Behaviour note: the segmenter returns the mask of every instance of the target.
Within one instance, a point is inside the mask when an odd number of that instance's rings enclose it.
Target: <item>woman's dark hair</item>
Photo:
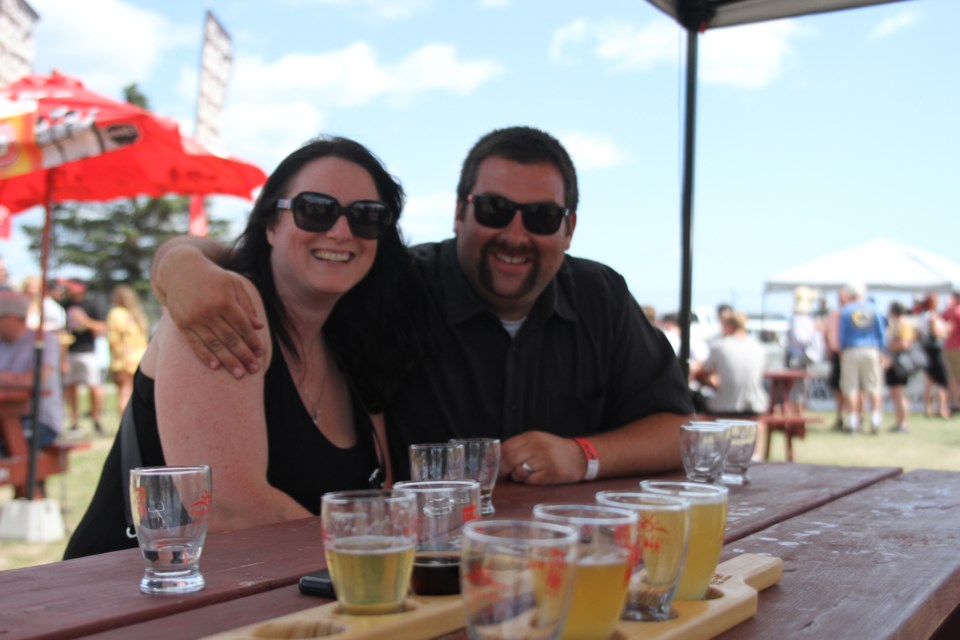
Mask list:
[[[374,181],[379,197],[394,213],[394,222],[380,233],[373,265],[365,277],[339,299],[323,330],[329,346],[367,410],[380,413],[390,401],[404,379],[418,363],[419,353],[415,336],[424,295],[410,256],[401,238],[397,224],[405,199],[402,187],[387,171],[379,159],[361,144],[343,137],[324,136],[312,140],[286,157],[269,177],[254,205],[245,229],[236,241],[226,268],[243,274],[253,282],[262,297],[268,321],[277,340],[296,358],[298,351],[288,323],[287,312],[278,296],[270,261],[272,248],[267,239],[267,227],[278,218],[277,200],[287,195],[288,185],[309,162],[326,157],[335,157],[358,165],[367,171]]]

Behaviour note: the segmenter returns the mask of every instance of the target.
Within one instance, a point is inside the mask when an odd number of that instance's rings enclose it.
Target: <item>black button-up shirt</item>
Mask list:
[[[556,277],[538,299],[518,334],[513,339],[464,277],[457,258],[455,240],[416,246],[411,250],[432,303],[426,327],[432,350],[418,373],[409,378],[386,416],[395,477],[400,480],[409,476],[408,444],[446,441],[453,437],[496,437],[506,439],[526,431],[541,430],[565,437],[585,436],[607,431],[656,413],[691,413],[693,409],[678,361],[666,337],[650,324],[619,274],[603,264],[566,256]]]

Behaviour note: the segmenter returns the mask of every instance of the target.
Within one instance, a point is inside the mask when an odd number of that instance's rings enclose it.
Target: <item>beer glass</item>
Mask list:
[[[688,547],[683,571],[676,596],[680,600],[700,600],[705,598],[721,552],[728,505],[728,489],[722,486],[696,483],[644,480],[639,484],[643,490],[682,498],[690,501],[690,531]]]
[[[205,539],[212,502],[211,468],[207,465],[188,466],[143,467],[131,469],[129,476],[132,515],[139,545],[145,564],[145,572],[140,583],[140,590],[147,594],[177,595],[198,591],[205,587],[205,580],[199,569],[199,563]]]
[[[729,433],[729,447],[724,461],[721,482],[727,485],[743,485],[749,483],[748,470],[755,450],[758,433],[758,426],[756,421],[724,419],[716,421],[726,426]]]
[[[671,608],[679,583],[688,544],[690,512],[690,501],[671,496],[640,491],[602,491],[597,493],[596,499],[599,504],[631,509],[638,515],[640,530],[635,555],[636,560],[628,588],[627,599],[622,618],[635,621],[661,621],[671,618]]]
[[[463,527],[465,523],[479,518],[480,488],[476,480],[460,481],[415,481],[395,483],[393,489],[414,492],[417,500],[417,539],[411,581],[411,590],[418,595],[448,595],[460,593],[460,558]]]
[[[539,640],[553,640],[559,638],[567,613],[577,555],[579,535],[574,527],[533,520],[487,520],[471,521],[465,525],[461,563],[461,591],[463,596],[468,638],[472,640],[535,638]]]
[[[408,449],[410,466],[410,479],[415,481],[430,480],[464,480],[465,464],[465,448],[463,444],[457,443],[425,443],[423,444],[411,444]]]
[[[416,496],[413,492],[385,489],[334,492],[323,495],[321,517],[325,556],[339,603],[346,614],[375,615],[402,611],[410,582],[416,539],[417,507]]]
[[[480,516],[492,516],[496,512],[492,502],[492,492],[498,477],[500,458],[500,440],[495,438],[467,438],[465,439],[450,439],[451,443],[463,444],[465,448],[465,478],[475,480],[480,483],[481,506],[480,511]]]
[[[540,520],[573,526],[579,533],[578,556],[574,576],[574,583],[567,620],[561,637],[565,640],[605,640],[611,637],[624,606],[636,551],[638,524],[638,514],[628,510],[607,506],[586,505],[538,504],[533,509],[534,517]]]
[[[688,480],[695,482],[714,483],[719,481],[722,474],[724,461],[729,447],[729,433],[726,427],[716,422],[693,422],[681,426],[680,439],[681,458]]]

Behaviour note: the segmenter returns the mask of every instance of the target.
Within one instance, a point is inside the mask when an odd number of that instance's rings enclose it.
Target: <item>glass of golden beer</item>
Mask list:
[[[460,558],[464,523],[480,518],[480,484],[472,480],[459,481],[416,481],[398,482],[393,485],[394,489],[414,492],[417,499],[417,528],[418,534],[411,583],[412,591],[419,595],[450,595],[460,593]]]
[[[657,621],[670,619],[672,613],[671,608],[680,579],[687,548],[689,530],[690,502],[681,498],[641,491],[602,491],[597,493],[596,498],[599,504],[631,509],[639,516],[639,533],[625,607],[622,614],[622,619],[637,621]]]
[[[358,490],[329,493],[322,496],[321,518],[326,562],[329,569],[338,600],[344,613],[359,615],[375,615],[402,611],[410,582],[417,535],[417,503],[415,493],[398,490]]]
[[[467,635],[472,640],[514,639],[531,638],[553,640],[559,638],[567,615],[577,557],[579,535],[576,529],[565,525],[533,520],[477,520],[465,524],[461,560],[461,591],[464,603]]]
[[[589,505],[538,504],[534,506],[533,515],[540,520],[568,525],[576,528],[579,534],[579,546],[569,613],[561,636],[562,640],[605,640],[611,637],[624,606],[635,554],[639,519],[635,512],[616,507]]]
[[[705,598],[722,549],[728,505],[728,490],[725,486],[695,483],[645,480],[640,482],[640,486],[643,490],[682,498],[690,501],[690,531],[688,547],[684,568],[676,598],[682,600],[701,600]]]

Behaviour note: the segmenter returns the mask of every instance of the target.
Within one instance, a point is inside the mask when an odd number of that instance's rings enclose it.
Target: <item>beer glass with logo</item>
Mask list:
[[[748,470],[755,450],[758,433],[758,422],[745,420],[724,419],[716,421],[726,426],[729,433],[729,447],[724,461],[721,482],[726,485],[743,485],[749,483]]]
[[[461,589],[464,603],[467,635],[472,640],[533,638],[547,640],[559,639],[566,617],[576,561],[579,536],[576,529],[565,525],[533,520],[496,520],[484,519],[465,524],[461,564]]]
[[[460,593],[460,559],[463,527],[465,523],[479,518],[480,500],[480,484],[472,480],[458,481],[420,481],[396,482],[393,489],[414,492],[417,500],[417,528],[418,534],[411,581],[411,590],[418,595],[448,595]]]
[[[705,598],[722,549],[728,504],[728,489],[724,486],[695,483],[645,480],[640,482],[640,486],[643,490],[682,498],[690,501],[690,531],[688,547],[684,567],[676,597],[681,600],[701,600]]]
[[[579,534],[578,556],[568,617],[561,637],[565,640],[605,640],[610,638],[623,609],[636,553],[638,518],[635,512],[610,506],[589,505],[537,504],[533,511],[536,519],[575,527]]]
[[[494,516],[495,510],[492,500],[492,492],[498,477],[500,458],[500,440],[495,438],[467,438],[465,439],[450,439],[451,443],[463,444],[465,448],[465,478],[475,480],[480,483],[481,503],[480,516]]]
[[[641,491],[602,491],[597,493],[596,499],[599,504],[631,509],[638,515],[640,530],[635,555],[636,560],[629,586],[626,604],[622,616],[624,620],[645,621],[668,620],[671,616],[671,607],[679,583],[688,544],[690,503],[686,500],[670,496]]]
[[[719,482],[722,474],[724,461],[729,447],[729,432],[725,426],[716,422],[692,422],[681,426],[680,439],[681,458],[688,480],[695,482],[713,483]]]
[[[197,591],[205,587],[205,580],[199,569],[199,563],[205,539],[212,502],[211,468],[207,465],[188,466],[143,467],[131,469],[129,477],[132,514],[139,545],[145,564],[145,572],[140,583],[140,590],[147,594],[176,595]]]
[[[407,491],[383,489],[335,492],[323,495],[321,519],[326,560],[339,603],[346,614],[369,615],[402,612],[410,582],[416,539],[417,503],[415,494]]]
[[[411,444],[408,449],[410,468],[410,479],[419,481],[426,480],[464,480],[465,466],[465,448],[463,444],[449,442],[447,443],[433,443]]]

